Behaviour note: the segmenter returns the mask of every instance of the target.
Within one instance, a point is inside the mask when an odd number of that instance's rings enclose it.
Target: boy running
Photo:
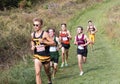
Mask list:
[[[59,56],[59,52],[58,51],[61,46],[60,41],[59,43],[59,39],[55,34],[55,29],[51,28],[50,28],[46,31],[48,32],[50,37],[53,39],[56,44],[57,45],[51,46],[50,45],[50,50],[49,48],[51,59],[51,63],[50,64],[53,69],[52,72],[53,80],[55,77],[55,75],[57,71],[58,67]]]
[[[34,18],[36,19],[33,19],[33,25],[34,31],[35,32],[31,33],[31,40],[32,38],[31,43],[31,50],[34,51],[34,64],[35,70],[36,80],[36,84],[42,84],[41,75],[40,75],[42,67],[43,65],[44,67],[44,69],[48,78],[48,84],[52,84],[51,78],[50,67],[50,59],[49,46],[51,45],[55,45],[54,41],[49,37],[48,33],[42,30],[43,20],[38,18]]]
[[[91,42],[91,49],[93,49],[93,46],[95,42],[95,34],[97,31],[97,29],[91,20],[88,21],[87,31],[89,35],[89,38]]]
[[[83,27],[82,26],[78,26],[77,31],[77,35],[76,35],[74,40],[74,44],[77,45],[77,53],[78,61],[78,65],[80,72],[80,76],[82,76],[84,72],[83,71],[82,64],[86,62],[87,54],[87,45],[89,44],[89,40],[85,34],[83,32]]]
[[[67,25],[64,23],[62,23],[61,26],[61,31],[59,31],[59,38],[62,45],[62,49],[61,47],[62,53],[62,60],[61,67],[63,67],[65,66],[63,65],[68,66],[68,54],[70,46],[70,39],[72,38],[70,33],[68,29],[67,30]]]

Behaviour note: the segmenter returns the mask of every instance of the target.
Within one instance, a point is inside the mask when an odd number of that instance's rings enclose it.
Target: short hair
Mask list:
[[[67,24],[65,23],[61,23],[61,25],[65,25],[66,28],[67,26]]]
[[[83,29],[83,27],[82,26],[78,26],[77,28],[81,28],[82,31]]]
[[[47,30],[48,33],[50,31],[48,30],[53,30],[54,33],[55,31],[55,27],[49,27]]]
[[[89,20],[88,23],[93,21],[91,20]]]
[[[43,25],[43,20],[40,18],[35,18],[34,17],[33,22],[36,21],[40,22],[41,25]]]

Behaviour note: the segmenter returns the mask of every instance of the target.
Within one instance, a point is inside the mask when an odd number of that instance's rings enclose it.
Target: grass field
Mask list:
[[[110,40],[106,34],[105,30],[105,26],[107,23],[108,19],[106,16],[107,12],[113,7],[117,5],[120,5],[120,1],[118,0],[115,1],[115,2],[112,0],[108,0],[101,4],[98,4],[92,7],[87,10],[81,12],[70,21],[69,26],[72,32],[73,37],[75,34],[76,29],[75,29],[78,25],[82,25],[86,30],[87,21],[90,19],[92,19],[95,23],[96,27],[98,28],[98,32],[96,36],[96,43],[94,47],[94,51],[92,52],[89,48],[88,59],[86,64],[84,64],[84,69],[85,73],[83,76],[79,76],[79,72],[77,62],[76,51],[72,41],[72,45],[70,50],[69,63],[69,65],[71,66],[67,67],[61,69],[60,67],[58,74],[57,72],[57,77],[54,81],[53,79],[54,84],[120,84],[120,79],[119,81],[120,75],[120,66],[119,68],[120,63],[119,59],[120,59],[119,55],[118,48],[115,47],[111,45],[111,41]]]
[[[56,77],[53,81],[53,84],[120,84],[120,60],[119,62],[120,56],[118,55],[120,55],[118,46],[116,46],[112,45],[111,40],[111,38],[110,40],[108,35],[107,37],[106,30],[105,32],[107,26],[109,18],[107,16],[110,9],[116,6],[120,6],[120,0],[104,0],[104,2],[97,4],[91,7],[81,11],[76,14],[77,15],[68,22],[69,31],[70,30],[73,37],[72,41],[71,42],[71,46],[69,54],[69,65],[68,67],[60,68],[59,69],[56,75]],[[87,61],[87,63],[83,65],[84,71],[85,72],[83,76],[79,76],[79,71],[77,61],[76,47],[73,44],[73,40],[76,33],[76,27],[80,25],[84,27],[84,30],[86,30],[87,22],[90,19],[92,19],[98,29],[98,31],[96,35],[96,42],[94,47],[94,51],[91,51],[89,47],[88,46],[89,51]],[[32,57],[31,58],[27,58],[29,59],[26,64],[22,63],[21,63],[5,73],[3,73],[1,72],[0,84],[35,84],[35,79],[34,70],[33,66]],[[47,79],[43,70],[42,76],[43,84],[47,84]],[[61,56],[59,61],[61,62]],[[1,76],[4,75],[4,77]],[[59,65],[60,67],[60,62]]]

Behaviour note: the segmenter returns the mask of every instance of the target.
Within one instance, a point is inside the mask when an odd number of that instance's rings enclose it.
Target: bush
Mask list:
[[[12,15],[8,18],[4,19],[1,18],[0,25],[0,37],[1,41],[0,42],[0,64],[7,65],[9,66],[22,59],[24,62],[24,57],[25,55],[31,53],[29,52],[30,50],[29,51],[30,47],[29,49],[30,43],[30,35],[31,29],[29,25],[27,24],[23,24],[26,23],[25,20],[21,19],[20,15],[19,17],[16,15]]]
[[[29,7],[33,5],[34,4],[39,3],[37,2],[44,3],[45,0],[1,0],[0,5],[0,10],[2,10],[9,9],[13,7],[13,8],[16,7],[20,7],[22,9],[25,7]]]

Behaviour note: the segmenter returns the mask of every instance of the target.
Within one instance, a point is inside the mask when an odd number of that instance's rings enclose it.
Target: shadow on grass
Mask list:
[[[85,71],[85,73],[87,73],[93,71],[99,70],[105,68],[102,66],[95,66],[97,67],[93,67]]]
[[[106,47],[101,46],[101,47],[96,48],[92,49],[95,51],[98,50],[101,50],[105,48]]]
[[[73,67],[77,65],[78,67],[78,62],[74,62],[76,63],[73,63],[66,67],[70,68],[68,67]]]
[[[72,72],[74,73],[68,73],[68,72],[72,71],[70,70],[72,66],[72,68],[79,65],[77,63],[76,61],[75,63],[73,63],[67,66],[63,66],[65,67],[59,69],[59,73],[56,74],[59,74],[59,77],[55,78],[59,80],[70,78],[76,77],[75,76],[79,74],[77,73]],[[67,73],[63,73],[64,72],[65,72]]]
[[[56,78],[57,79],[59,80],[69,78],[73,78],[77,75],[79,74],[77,73],[73,74],[66,74],[65,76],[65,74],[61,76]]]
[[[65,66],[61,68],[59,64],[59,69],[63,69],[72,67],[77,66],[78,66],[78,62],[77,61],[74,63],[68,64],[68,66]],[[76,58],[76,60],[77,60],[77,59]]]

